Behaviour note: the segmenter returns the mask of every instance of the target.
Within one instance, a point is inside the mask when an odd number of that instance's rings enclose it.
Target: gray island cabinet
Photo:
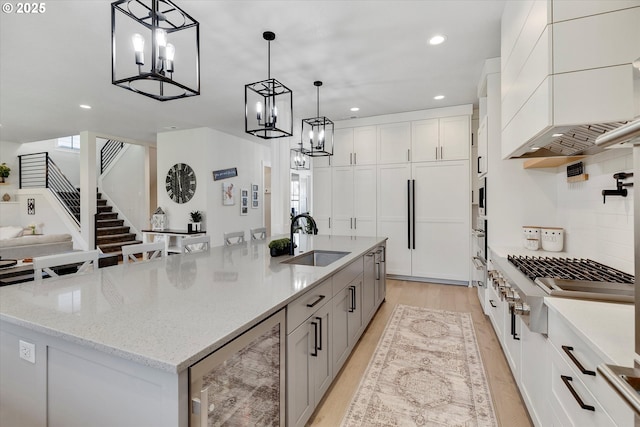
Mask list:
[[[280,425],[304,423],[326,390],[384,298],[384,237],[301,236],[298,251],[322,250],[350,252],[342,258],[322,268],[281,262],[287,257],[271,258],[266,241],[216,248],[202,254],[176,255],[141,263],[108,267],[87,275],[26,283],[0,288],[0,425],[41,426],[205,426],[207,417],[241,417],[265,421],[277,418]],[[291,419],[305,399],[310,403],[304,415]],[[313,365],[313,373],[304,370]]]

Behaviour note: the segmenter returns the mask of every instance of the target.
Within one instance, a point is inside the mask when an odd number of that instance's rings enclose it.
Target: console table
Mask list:
[[[165,242],[165,247],[167,254],[172,253],[180,253],[181,249],[178,241],[186,237],[205,235],[207,232],[188,232],[187,230],[171,229],[166,229],[164,230],[141,230],[143,239],[143,243],[150,243],[162,240]]]

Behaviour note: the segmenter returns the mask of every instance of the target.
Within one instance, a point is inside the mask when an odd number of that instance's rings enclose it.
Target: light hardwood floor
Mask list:
[[[387,279],[386,301],[381,306],[348,360],[308,423],[312,426],[339,426],[345,412],[357,388],[372,355],[396,304],[401,304],[452,311],[471,312],[474,326],[498,421],[501,426],[518,427],[532,425],[499,343],[489,320],[482,312],[477,296],[477,289],[468,287],[393,280]]]

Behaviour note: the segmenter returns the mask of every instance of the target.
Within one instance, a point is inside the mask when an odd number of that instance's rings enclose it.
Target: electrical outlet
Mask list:
[[[19,342],[19,357],[31,363],[35,364],[35,344],[26,342],[21,340]]]

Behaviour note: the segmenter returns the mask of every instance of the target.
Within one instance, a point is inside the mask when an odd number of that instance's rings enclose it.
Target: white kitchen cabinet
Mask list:
[[[371,236],[376,235],[376,166],[344,166],[333,168],[332,206],[333,208],[332,235]]]
[[[535,332],[531,332],[526,324],[522,322],[520,333],[522,351],[521,352],[520,391],[531,418],[535,426],[544,426],[549,425],[549,418],[551,415],[548,409],[548,391],[550,388],[550,381],[551,371],[550,367],[549,346],[548,340],[545,335]]]
[[[353,149],[353,165],[375,165],[377,162],[377,126],[367,126],[365,127],[360,127],[354,128]]]
[[[411,122],[411,146],[410,161],[417,162],[443,160],[449,160],[468,159],[470,147],[470,121],[469,116],[458,116],[433,119]]]
[[[331,164],[334,166],[367,165],[375,165],[377,156],[377,131],[376,126],[336,129],[334,141],[334,154]]]
[[[430,119],[426,120],[412,122],[411,127],[411,160],[416,162],[423,161],[434,161],[438,158],[439,142],[439,119]]]
[[[332,168],[314,168],[313,175],[313,204],[311,213],[316,222],[318,229],[318,234],[323,235],[332,235],[332,229],[331,219],[332,211]]]
[[[636,41],[640,36],[640,3],[619,1],[604,2],[552,0],[507,2],[503,13],[501,46],[502,70],[502,157],[520,156],[535,146],[543,146],[551,142],[553,133],[562,133],[578,125],[603,123],[627,120],[635,116],[632,63],[639,55]],[[603,52],[597,56],[592,52]]]
[[[332,226],[331,235],[352,235],[353,225],[353,201],[354,197],[353,174],[353,167],[350,166],[332,167],[332,182],[333,182],[331,195],[332,197]]]
[[[594,345],[584,339],[584,331],[578,330],[556,311],[549,309],[548,332],[552,366],[551,387],[553,395],[558,399],[562,407],[555,409],[557,417],[569,419],[572,425],[615,425],[621,427],[634,427],[634,415],[632,409],[621,399],[598,371],[597,366],[604,363],[612,363],[612,360],[605,360],[593,349]],[[568,387],[573,387],[584,403],[595,407],[595,412],[581,408]],[[572,377],[572,381],[563,381],[560,375]]]
[[[342,129],[335,129],[334,134],[334,143],[333,156],[331,156],[331,165],[335,167],[345,166],[349,166],[352,164],[353,154],[353,143],[354,133],[353,128],[344,128]]]
[[[410,161],[411,137],[411,122],[402,122],[400,123],[387,124],[378,126],[378,165],[384,164],[405,163]]]
[[[395,275],[411,276],[411,255],[409,229],[409,209],[408,205],[409,199],[409,182],[411,178],[411,166],[407,163],[401,164],[379,165],[377,176],[378,181],[377,196],[378,234],[388,237],[386,257],[386,265],[387,273]]]
[[[476,169],[476,173],[478,178],[482,177],[487,174],[488,168],[488,140],[487,117],[480,121],[477,133],[477,154],[475,167]]]

